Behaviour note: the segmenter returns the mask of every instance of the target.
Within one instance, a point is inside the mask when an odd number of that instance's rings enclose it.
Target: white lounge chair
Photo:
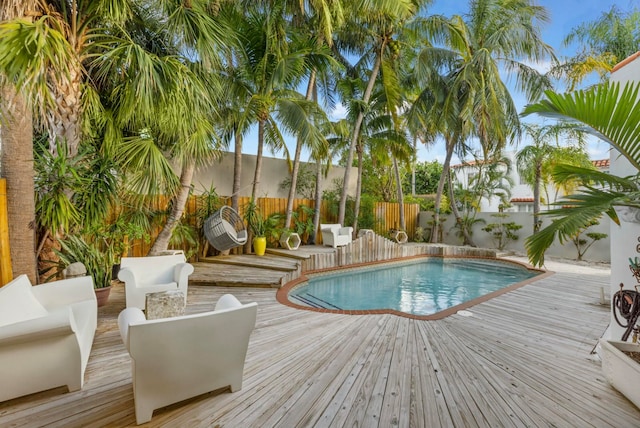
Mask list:
[[[258,303],[241,304],[234,296],[228,294],[221,297],[212,312],[146,321],[144,314],[138,308],[127,308],[120,313],[118,323],[122,339],[132,359],[132,372],[136,419],[138,425],[151,419],[153,410],[227,386],[234,392],[241,389],[244,366],[250,335],[255,325]]]
[[[351,227],[343,227],[339,224],[321,224],[320,227],[323,241],[323,245],[328,246],[335,248],[339,246],[343,246],[348,244],[352,242],[353,228]]]
[[[150,293],[174,290],[183,291],[186,305],[188,282],[188,276],[194,272],[193,266],[187,262],[183,253],[146,257],[122,257],[121,262],[121,268],[118,274],[118,278],[125,283],[126,308],[134,307],[144,309],[146,294]]]
[[[81,389],[97,325],[97,304],[91,275],[33,286],[26,275],[21,275],[0,289],[0,402],[25,395],[67,385],[69,392]]]

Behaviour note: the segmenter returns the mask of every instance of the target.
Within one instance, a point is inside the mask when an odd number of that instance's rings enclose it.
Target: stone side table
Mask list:
[[[172,290],[170,291],[150,293],[146,294],[145,308],[146,308],[145,312],[147,320],[151,320],[155,319],[173,317],[184,315],[185,305],[184,292],[176,290]]]

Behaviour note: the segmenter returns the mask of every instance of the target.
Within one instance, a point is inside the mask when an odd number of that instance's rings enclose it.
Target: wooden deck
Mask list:
[[[243,302],[258,301],[258,322],[250,340],[242,390],[237,392],[217,391],[156,411],[148,426],[192,427],[424,427],[609,427],[631,427],[640,425],[640,411],[607,384],[591,351],[609,322],[608,308],[598,305],[600,286],[608,287],[608,271],[583,267],[581,272],[561,272],[468,309],[472,316],[454,315],[439,321],[421,321],[389,315],[348,316],[301,311],[276,303],[274,288],[189,286],[188,312],[210,310],[219,296],[231,291]],[[129,356],[122,345],[116,325],[116,316],[125,306],[122,286],[114,288],[109,304],[99,310],[99,324],[82,391],[67,393],[61,388],[0,403],[0,426],[30,427],[43,426],[66,427],[135,426]]]

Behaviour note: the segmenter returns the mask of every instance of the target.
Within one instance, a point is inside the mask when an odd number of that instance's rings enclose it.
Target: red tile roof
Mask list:
[[[626,65],[632,62],[637,58],[640,57],[640,51],[633,54],[631,55],[617,64],[612,68],[611,73],[615,72]]]
[[[512,203],[533,203],[535,199],[531,198],[513,198],[509,201]]]
[[[483,160],[475,161],[477,160],[474,160],[470,161],[463,161],[463,163],[452,165],[451,168],[455,168],[468,167],[477,165],[481,165],[487,163],[487,162]]]
[[[609,168],[610,164],[610,159],[602,159],[598,160],[593,160],[592,162],[595,167],[600,168]]]

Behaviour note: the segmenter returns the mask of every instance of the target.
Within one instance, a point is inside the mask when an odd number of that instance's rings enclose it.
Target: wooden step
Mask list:
[[[282,278],[287,276],[287,272],[262,268],[250,267],[230,264],[193,262],[194,272],[189,278],[189,284],[200,285],[227,286],[262,287],[280,287],[282,282]]]
[[[204,263],[219,264],[259,268],[285,272],[295,271],[299,269],[300,264],[301,263],[288,257],[283,257],[275,255],[266,255],[262,256],[250,255],[235,255],[231,256],[219,256],[203,258],[199,261]]]

